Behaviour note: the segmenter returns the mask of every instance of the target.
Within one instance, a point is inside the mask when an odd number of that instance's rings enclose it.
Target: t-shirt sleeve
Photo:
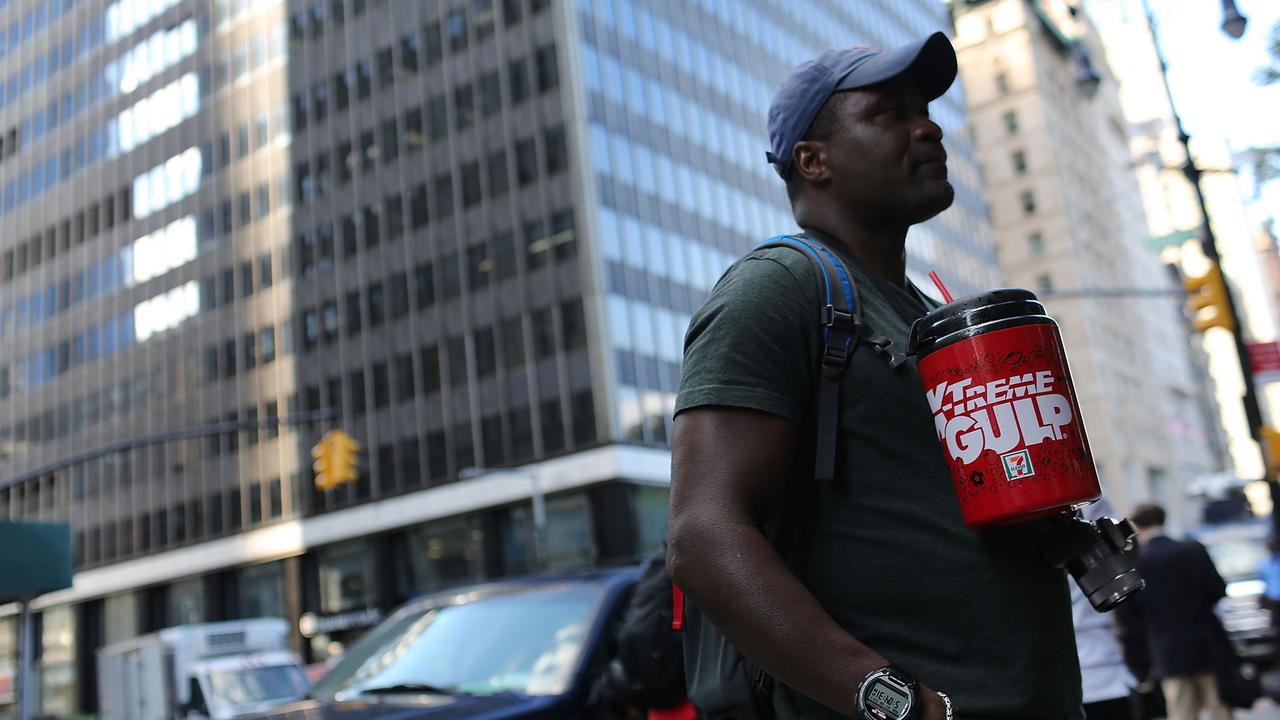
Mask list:
[[[800,421],[808,414],[816,376],[819,313],[817,279],[807,259],[792,250],[773,249],[752,253],[731,267],[716,285],[706,303],[694,314],[685,339],[682,375],[675,413],[698,407],[721,406],[753,409]]]

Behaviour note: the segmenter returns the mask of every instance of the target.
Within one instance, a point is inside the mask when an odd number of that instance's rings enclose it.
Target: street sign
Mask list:
[[[1255,377],[1271,376],[1265,380],[1275,380],[1280,379],[1280,342],[1264,342],[1260,343],[1248,343],[1247,347],[1250,361]]]
[[[67,523],[54,523],[0,522],[0,575],[0,603],[30,599],[47,592],[72,587],[71,529]]]

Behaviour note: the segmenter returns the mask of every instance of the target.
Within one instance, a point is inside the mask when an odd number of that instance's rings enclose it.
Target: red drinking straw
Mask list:
[[[930,271],[929,276],[941,294],[946,304],[947,303],[951,303],[954,299],[943,283],[936,271]]]

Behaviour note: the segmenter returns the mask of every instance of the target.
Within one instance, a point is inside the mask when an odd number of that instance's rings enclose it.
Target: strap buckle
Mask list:
[[[832,304],[827,304],[822,308],[821,315],[821,321],[824,326],[829,327],[838,327],[847,329],[851,329],[860,326],[860,318],[854,314],[836,309]]]

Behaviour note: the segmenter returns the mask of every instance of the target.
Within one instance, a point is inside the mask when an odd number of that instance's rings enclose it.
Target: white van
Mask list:
[[[307,692],[308,684],[300,659],[286,648],[290,625],[279,617],[177,626],[98,650],[99,719],[106,720],[230,720],[297,700]]]

